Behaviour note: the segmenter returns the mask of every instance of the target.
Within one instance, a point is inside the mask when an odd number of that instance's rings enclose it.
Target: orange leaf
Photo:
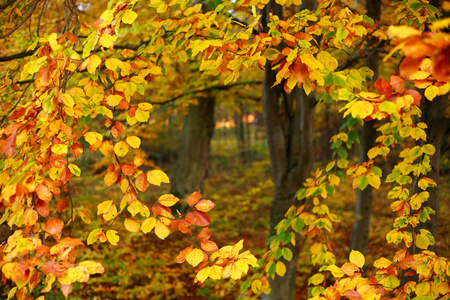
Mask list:
[[[374,84],[375,88],[382,94],[386,96],[390,95],[392,92],[392,88],[390,85],[384,78],[380,77]]]
[[[187,227],[191,225],[193,225],[185,220],[175,220],[177,221],[173,221],[172,224],[175,223],[175,224],[179,230],[180,231],[183,233],[189,234],[193,232]]]
[[[213,252],[218,250],[217,244],[213,242],[208,240],[205,240],[200,242],[201,247],[204,251]]]
[[[355,290],[348,290],[344,291],[344,293],[349,300],[360,300],[362,297],[360,293]]]
[[[36,203],[36,210],[42,217],[46,217],[48,216],[50,211],[48,206],[47,203],[41,200],[38,200]]]
[[[354,263],[346,262],[341,268],[341,269],[345,274],[349,276],[353,276],[355,273],[359,273],[360,271],[360,269]]]
[[[104,177],[104,181],[107,186],[111,186],[112,185],[117,181],[119,177],[117,172],[107,172]]]
[[[390,77],[390,84],[396,92],[401,93],[405,92],[404,91],[404,79],[398,76],[392,75]]]
[[[339,300],[341,297],[340,293],[337,289],[332,286],[329,286],[324,292],[324,296],[329,300]]]
[[[51,199],[52,198],[52,194],[48,187],[42,184],[39,184],[36,188],[35,190],[39,199],[40,199],[48,203]]]
[[[198,210],[203,212],[207,212],[216,206],[215,205],[211,200],[200,200],[195,206]]]
[[[133,175],[137,170],[135,166],[131,164],[125,164],[123,165],[122,166],[122,171],[124,175],[129,176]]]
[[[209,229],[210,228],[203,228],[197,236],[197,238],[201,241],[209,240],[210,236],[211,238],[211,233]]]
[[[199,201],[202,196],[201,195],[200,190],[198,190],[190,195],[187,200],[188,205],[192,207],[193,206]]]
[[[14,154],[16,150],[16,132],[14,132],[11,136],[6,139],[6,142],[3,147],[3,151],[8,158],[12,157]]]
[[[57,206],[57,211],[60,212],[61,212],[66,208],[67,202],[65,199],[60,199],[62,200],[58,201]]]
[[[142,165],[144,161],[141,156],[137,155],[135,156],[134,157],[133,162],[136,167],[138,167]]]
[[[53,235],[57,235],[60,234],[63,228],[64,224],[62,220],[57,218],[50,218],[46,223],[45,228],[44,230],[48,233]]]
[[[142,192],[145,192],[148,187],[150,184],[147,179],[147,178],[146,174],[142,173],[137,177],[135,182],[136,186],[137,189]]]
[[[206,226],[210,224],[211,222],[209,217],[207,214],[207,213],[199,211],[193,211],[195,212],[190,212],[186,215],[185,219],[192,224],[198,225],[201,226]]]
[[[192,244],[191,246],[190,246],[186,248],[181,251],[180,252],[177,257],[177,263],[183,263],[185,262],[187,253],[189,253],[193,248]]]

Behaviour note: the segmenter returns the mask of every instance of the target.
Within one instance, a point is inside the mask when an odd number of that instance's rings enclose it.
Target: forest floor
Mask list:
[[[179,251],[189,246],[189,240],[180,234],[174,233],[163,241],[157,238],[154,234],[130,233],[124,230],[123,223],[117,222],[112,227],[119,231],[120,239],[118,246],[98,242],[85,248],[79,255],[81,259],[93,259],[102,263],[105,268],[105,273],[99,276],[93,276],[87,284],[76,284],[69,299],[225,299],[252,299],[257,297],[241,293],[239,288],[240,282],[221,281],[217,282],[210,280],[201,285],[193,285],[195,274],[194,269],[186,263],[180,265],[176,263],[176,257]],[[238,157],[237,152],[233,153],[219,145],[221,154],[213,151],[216,159],[211,160],[209,175],[202,193],[205,199],[210,199],[217,205],[210,213],[212,238],[219,247],[235,243],[244,238],[244,249],[250,249],[259,259],[264,253],[267,236],[273,187],[270,175],[270,164],[265,153],[244,164]],[[370,266],[375,259],[382,257],[392,258],[396,246],[387,244],[385,235],[391,229],[394,216],[389,207],[390,203],[386,196],[390,186],[385,186],[378,190],[374,191],[373,216],[371,224],[368,253],[366,266]],[[335,227],[329,237],[340,266],[348,256],[352,225],[353,221],[354,193],[348,184],[343,184],[327,202],[332,212],[338,215],[341,221]],[[102,201],[115,199],[120,200],[122,195],[118,187],[106,187],[101,176],[92,176],[74,186],[74,200],[80,209],[84,208],[95,213],[97,205]],[[309,250],[313,242],[303,234],[300,246],[301,250],[298,270],[297,299],[307,299],[307,279],[318,270],[310,263]],[[450,218],[441,217],[439,231],[436,241],[438,255],[448,257],[450,253]],[[88,227],[78,218],[75,223],[75,236],[85,241],[90,230],[101,227],[99,217],[92,215],[92,222]],[[441,216],[445,216],[445,212],[450,210],[450,183],[448,177],[442,177],[440,186],[441,204]],[[169,184],[151,188],[145,194],[146,200],[153,203],[161,194],[168,193]],[[47,295],[45,299],[63,299],[62,295]],[[219,159],[223,153],[228,153],[228,159]]]

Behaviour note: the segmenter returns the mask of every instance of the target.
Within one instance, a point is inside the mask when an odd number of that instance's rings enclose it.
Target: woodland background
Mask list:
[[[145,78],[152,84],[149,90],[138,88],[130,103],[137,106],[145,102],[152,105],[151,109],[138,108],[144,115],[135,126],[128,126],[131,121],[122,115],[126,129],[112,127],[105,130],[110,112],[99,110],[68,122],[74,128],[85,128],[116,137],[112,130],[139,137],[139,146],[129,152],[144,159],[142,171],[163,170],[170,179],[170,184],[163,178],[158,186],[152,185],[138,197],[141,202],[154,203],[163,194],[173,194],[182,200],[171,208],[184,213],[189,209],[186,200],[191,193],[200,190],[203,197],[214,202],[215,208],[208,213],[212,222],[209,228],[217,245],[235,244],[244,239],[244,249],[249,249],[259,259],[267,252],[267,238],[274,233],[274,226],[295,201],[292,195],[317,168],[325,169],[332,160],[344,159],[351,165],[367,161],[367,152],[375,145],[375,129],[382,125],[364,116],[342,118],[343,104],[330,97],[334,89],[345,86],[345,78],[330,76],[331,84],[317,85],[316,91],[306,96],[302,89],[287,87],[288,78],[279,80],[274,70],[257,68],[243,71],[236,83],[214,69],[206,58],[192,58],[190,53],[168,51],[173,32],[169,30],[156,42],[146,29],[146,21],[168,13],[131,1],[138,16],[135,26],[123,27],[117,43],[108,47],[109,41],[94,51],[100,56],[119,53],[126,58],[150,45],[161,54],[155,59],[148,50],[157,69]],[[52,215],[62,218],[67,226],[54,235],[75,237],[88,245],[77,250],[76,259],[101,262],[105,273],[91,276],[87,283],[74,282],[69,299],[249,299],[261,297],[240,286],[243,280],[251,278],[252,272],[242,280],[207,280],[202,284],[193,284],[196,274],[188,263],[178,264],[176,257],[189,241],[180,231],[173,232],[163,241],[155,235],[128,231],[121,222],[112,222],[106,228],[119,232],[120,240],[116,246],[107,243],[87,243],[89,232],[106,225],[97,214],[99,204],[112,199],[121,202],[124,192],[118,179],[109,182],[105,174],[111,173],[112,157],[123,156],[116,149],[104,150],[94,143],[82,141],[83,155],[66,161],[76,164],[80,169],[71,169],[70,190],[71,213],[52,203]],[[0,67],[2,83],[1,96],[2,149],[0,168],[13,173],[8,162],[10,158],[7,126],[20,118],[21,98],[32,91],[52,84],[45,72],[29,71],[28,76],[18,75],[31,55],[36,60],[37,36],[45,36],[55,32],[83,39],[85,48],[90,35],[85,24],[95,24],[107,6],[114,7],[113,1],[5,1],[0,1],[1,25]],[[366,255],[366,267],[381,257],[389,257],[404,246],[386,243],[386,235],[392,228],[394,213],[387,195],[393,186],[383,175],[379,189],[372,189],[366,182],[364,192],[355,192],[351,178],[345,177],[327,201],[328,208],[341,219],[326,240],[332,247],[339,266],[346,262],[350,250],[358,250]],[[403,58],[394,55],[391,60],[381,61],[393,48],[381,34],[358,44],[357,37],[344,46],[340,44],[345,38],[335,42],[335,49],[329,51],[343,70],[356,70],[367,75],[359,90],[375,91],[374,84],[379,77],[389,80],[391,74],[397,74]],[[439,123],[431,133],[439,136],[438,206],[441,213],[438,224],[434,224],[435,244],[432,249],[441,257],[450,258],[450,220],[445,216],[450,207],[450,154],[448,91],[440,94],[436,92],[434,103],[440,103]],[[332,1],[336,9],[347,9],[348,15],[365,13],[375,20],[372,33],[392,25],[396,12],[394,4],[389,1],[343,1]],[[321,267],[311,261],[313,241],[307,232],[300,231],[299,240],[297,269],[294,273],[297,299],[307,299],[312,277]],[[448,16],[447,1],[393,1],[409,9],[404,18],[407,25],[427,30],[429,21]],[[75,73],[73,86],[83,86],[83,79],[88,78],[108,86],[113,81],[128,76],[119,62],[109,62],[117,65],[91,68],[87,66],[90,75]],[[269,23],[251,26],[256,13],[268,14],[265,9],[244,7],[241,11],[233,12],[237,24],[255,36],[266,30]],[[15,221],[6,214],[7,201],[2,198],[1,248],[6,258],[5,242],[25,221]],[[410,141],[392,149],[390,155],[375,157],[375,163],[386,175],[393,171],[401,151],[415,143]],[[356,202],[366,204],[366,208],[356,213],[372,215],[367,232],[354,230]],[[295,2],[281,10],[280,19],[308,7],[313,12],[320,1]],[[6,299],[14,286],[3,273],[0,297]],[[205,14],[225,2],[206,0],[201,9]],[[276,122],[283,122],[282,131],[288,141],[276,142]],[[59,288],[45,294],[45,299],[64,299],[64,294]],[[289,205],[280,204],[281,210],[274,213],[278,194],[282,204],[286,196],[282,193],[289,194]],[[295,78],[307,85],[315,86],[303,72]],[[40,211],[38,219],[26,229],[31,230],[45,220]],[[300,103],[307,103],[300,117],[291,112],[298,110]],[[125,219],[135,216],[125,210],[119,217]],[[423,98],[419,107],[433,111]],[[279,9],[280,2],[271,1],[272,11]],[[284,155],[288,158],[285,166],[276,161]],[[295,134],[297,129],[306,127],[306,135]],[[301,93],[299,102],[289,97],[297,92]],[[74,26],[68,19],[76,17],[81,21]],[[278,53],[264,53],[274,61]],[[123,72],[120,76],[110,71],[118,68]],[[45,238],[59,240],[46,231]],[[3,177],[2,188],[6,189],[8,180]],[[368,266],[366,273],[375,272],[375,268]],[[87,51],[74,47],[66,51]],[[323,65],[334,64],[324,58]],[[105,99],[98,107],[107,107]],[[367,121],[363,127],[357,119]],[[349,50],[362,47],[349,55]],[[353,146],[340,150],[353,141]],[[271,87],[277,80],[279,87]],[[277,93],[270,102],[271,93]],[[198,75],[206,70],[210,74]],[[7,263],[2,256],[2,266]]]

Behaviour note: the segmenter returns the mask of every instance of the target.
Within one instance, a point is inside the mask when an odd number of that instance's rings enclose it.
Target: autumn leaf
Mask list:
[[[54,235],[59,235],[63,229],[64,223],[61,219],[55,218],[51,218],[47,220],[44,231],[45,230],[48,233]]]
[[[130,136],[126,138],[126,142],[127,142],[130,147],[131,145],[131,147],[136,149],[140,147],[141,141],[139,137],[135,136]]]
[[[119,237],[117,233],[117,231],[113,230],[108,230],[106,233],[107,240],[113,245],[117,245],[118,241],[119,241]]]
[[[211,222],[209,217],[207,214],[207,213],[199,211],[195,211],[193,212],[189,212],[186,216],[185,218],[189,223],[194,224],[200,226],[208,226]]]
[[[194,248],[187,253],[186,257],[186,261],[194,267],[195,267],[203,261],[204,255],[203,251],[199,250],[201,249]]]
[[[148,217],[145,221],[142,222],[141,227],[142,232],[145,234],[149,233],[156,225],[156,218],[152,217]]]
[[[50,201],[52,198],[52,194],[48,187],[42,184],[39,184],[36,188],[35,190],[37,195],[39,198],[40,199],[46,202],[50,202]]]
[[[162,205],[169,207],[173,206],[173,205],[179,201],[179,199],[173,195],[171,194],[164,194],[166,195],[162,195],[158,200],[158,202]]]
[[[187,200],[188,205],[192,207],[193,206],[200,200],[202,196],[200,192],[201,191],[197,191],[189,195],[189,196]]]
[[[128,143],[125,141],[120,141],[114,145],[114,151],[119,157],[123,157],[128,153],[129,147]]]
[[[147,175],[142,173],[137,177],[135,182],[136,186],[137,189],[142,192],[145,192],[149,185],[150,184],[147,179]]]
[[[163,183],[170,183],[170,181],[168,177],[163,171],[159,170],[152,170],[148,172],[147,173],[147,178],[148,182],[154,185],[160,186],[162,182]]]
[[[136,220],[132,218],[126,218],[124,222],[124,225],[127,230],[131,232],[136,232],[140,231],[140,227],[141,227],[140,223]]]
[[[365,259],[363,254],[360,252],[355,250],[351,250],[350,257],[349,256],[350,262],[354,263],[357,267],[361,268],[363,267],[365,263]]]
[[[203,212],[207,212],[214,208],[215,206],[215,204],[210,200],[200,200],[195,206],[198,210]]]
[[[155,229],[155,233],[159,238],[163,240],[170,234],[170,230],[169,227],[159,220],[156,222]]]

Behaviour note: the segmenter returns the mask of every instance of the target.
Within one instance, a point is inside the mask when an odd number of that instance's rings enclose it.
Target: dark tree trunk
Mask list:
[[[295,194],[309,174],[312,157],[312,131],[314,112],[315,98],[313,94],[307,96],[303,90],[296,88],[289,94],[284,93],[282,84],[271,88],[275,81],[276,71],[272,70],[269,62],[265,68],[265,74],[262,97],[263,111],[271,162],[271,172],[274,183],[274,193],[271,211],[270,224],[270,236],[276,234],[275,227],[283,218],[288,209],[296,203]],[[296,269],[298,260],[299,246],[297,241],[296,246],[289,245],[294,256],[290,262],[284,261],[287,271],[283,277],[276,275],[270,282],[272,290],[269,295],[263,294],[262,298],[268,300],[295,300],[296,284]],[[267,30],[266,26],[268,19],[269,11],[282,18],[282,7],[272,0],[265,8],[263,15],[264,30]]]
[[[189,113],[185,116],[176,165],[172,173],[171,182],[171,193],[178,197],[185,198],[193,192],[199,189],[203,190],[203,182],[207,173],[207,165],[210,148],[210,143],[214,130],[214,116],[215,98],[211,94],[198,99],[198,105],[189,105]]]
[[[373,189],[371,186],[367,186],[364,190],[356,189],[356,202],[354,214],[356,220],[353,224],[352,237],[351,239],[350,250],[357,250],[366,255],[370,228],[371,207],[372,205]],[[375,144],[376,134],[375,121],[368,121],[370,122],[365,122],[361,129],[360,140],[361,145],[360,150],[359,163],[367,162],[367,153]],[[366,0],[367,15],[376,20],[380,17],[381,0]],[[374,73],[373,79],[371,84],[377,80],[378,76],[379,58],[376,51],[374,55],[364,58],[364,64],[371,69]],[[376,43],[374,41],[368,43],[368,47],[372,46]]]
[[[450,129],[450,120],[446,118],[446,112],[449,101],[449,94],[436,97],[433,101],[426,100],[422,101],[421,108],[423,112],[422,121],[427,124],[427,143],[431,144],[435,147],[436,151],[430,159],[431,171],[426,176],[432,179],[437,183],[437,187],[428,188],[429,196],[428,200],[422,204],[422,207],[429,206],[437,213],[434,215],[430,215],[430,219],[425,223],[420,223],[414,232],[419,233],[419,229],[425,229],[429,231],[436,237],[436,232],[439,225],[439,175],[440,169],[439,162],[441,155],[441,149],[444,138]],[[428,250],[435,251],[435,246],[430,244]],[[416,248],[416,253],[420,250]],[[418,190],[419,193],[422,190]]]

